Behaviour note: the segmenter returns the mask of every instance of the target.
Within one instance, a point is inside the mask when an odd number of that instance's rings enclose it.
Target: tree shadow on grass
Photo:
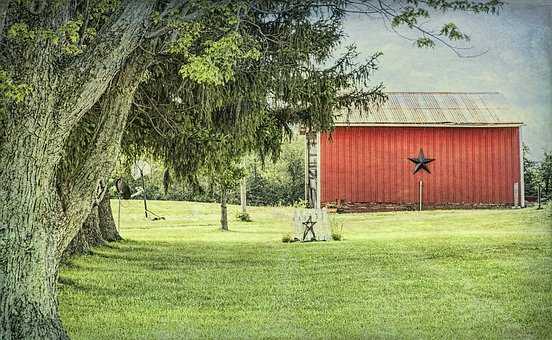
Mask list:
[[[243,252],[251,253],[262,252],[274,252],[273,248],[260,246],[256,243],[249,246],[241,245],[239,251],[231,244],[226,245],[216,244],[206,241],[196,241],[188,243],[139,241],[131,240],[126,240],[119,243],[95,247],[86,257],[80,257],[79,260],[84,260],[84,264],[75,265],[73,261],[68,263],[73,266],[69,269],[86,269],[84,265],[90,263],[101,264],[88,269],[97,272],[107,272],[124,268],[131,268],[135,271],[156,271],[176,269],[200,269],[206,267],[215,267],[219,268],[230,267],[240,267],[244,268],[257,267],[264,267],[272,264],[273,260],[266,256],[259,256],[255,257],[243,256]]]
[[[243,246],[237,249],[231,245],[214,244],[209,242],[194,242],[186,243],[126,241],[124,245],[95,247],[93,255],[78,257],[74,260],[79,262],[78,270],[65,273],[61,273],[59,282],[62,289],[68,294],[76,293],[83,294],[92,305],[98,301],[113,303],[123,300],[139,305],[148,300],[147,304],[170,304],[173,300],[188,301],[200,304],[205,303],[210,304],[221,303],[236,304],[233,299],[221,302],[219,298],[210,302],[209,297],[217,285],[213,282],[228,282],[244,280],[244,284],[262,280],[267,268],[275,267],[276,255],[270,247],[263,249],[257,245]]]
[[[94,295],[102,295],[106,296],[113,295],[113,291],[105,287],[100,286],[88,283],[88,281],[84,281],[72,278],[68,275],[60,274],[57,281],[58,285],[61,290],[65,290],[67,289],[72,291]]]

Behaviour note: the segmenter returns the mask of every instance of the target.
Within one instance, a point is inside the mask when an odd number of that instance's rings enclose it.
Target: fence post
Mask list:
[[[424,181],[420,180],[419,185],[419,210],[422,211],[423,205],[423,182]]]
[[[517,183],[514,183],[513,191],[514,199],[514,207],[519,207],[519,183],[515,182]]]
[[[240,188],[240,193],[241,209],[243,214],[245,214],[247,209],[247,181],[245,177],[241,179]]]

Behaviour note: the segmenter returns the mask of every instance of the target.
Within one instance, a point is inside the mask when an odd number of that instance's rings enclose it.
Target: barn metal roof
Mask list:
[[[524,124],[512,114],[512,110],[503,95],[497,92],[387,92],[388,100],[378,108],[374,107],[364,111],[352,109],[340,113],[336,118],[336,125],[386,125],[441,126],[518,126]]]

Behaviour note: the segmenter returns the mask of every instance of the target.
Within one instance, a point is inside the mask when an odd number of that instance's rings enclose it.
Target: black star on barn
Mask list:
[[[415,174],[422,169],[428,172],[429,173],[431,173],[428,167],[427,166],[430,162],[434,161],[434,159],[428,158],[426,158],[423,152],[423,148],[422,150],[421,148],[419,154],[417,158],[407,158],[411,161],[416,164],[413,174]]]

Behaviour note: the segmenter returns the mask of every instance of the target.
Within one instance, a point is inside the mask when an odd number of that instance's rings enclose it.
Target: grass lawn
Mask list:
[[[140,201],[124,201],[122,212],[122,234],[126,241],[95,249],[94,254],[76,258],[60,272],[60,308],[64,324],[73,339],[279,338],[552,338],[552,232],[550,212],[531,208],[519,210],[440,211],[336,215],[344,224],[344,241],[284,244],[280,241],[283,234],[291,231],[292,208],[249,208],[254,222],[237,222],[234,218],[237,207],[230,206],[231,232],[222,232],[218,230],[219,209],[216,204],[180,202],[150,202],[151,209],[166,217],[165,221],[152,222],[144,220]],[[117,203],[113,201],[114,213],[117,219]]]

